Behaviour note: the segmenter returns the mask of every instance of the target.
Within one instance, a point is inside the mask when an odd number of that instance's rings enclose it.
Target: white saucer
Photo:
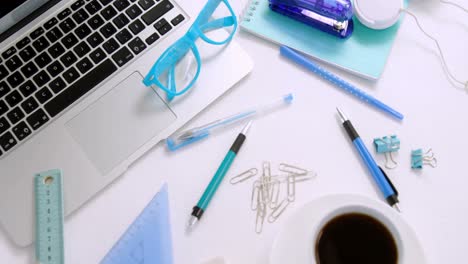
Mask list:
[[[325,217],[337,209],[350,206],[359,206],[369,208],[377,211],[390,220],[400,235],[402,252],[399,252],[399,256],[400,264],[421,264],[426,263],[425,254],[414,232],[397,211],[382,202],[372,200],[363,196],[347,194],[325,196],[313,201],[296,211],[294,215],[290,217],[280,231],[275,240],[270,255],[270,264],[283,264],[287,263],[302,264],[315,264],[315,238],[320,224]]]

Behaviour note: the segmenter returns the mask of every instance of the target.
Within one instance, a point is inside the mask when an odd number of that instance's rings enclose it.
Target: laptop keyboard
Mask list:
[[[1,53],[0,64],[0,157],[13,150],[14,147],[31,136],[35,131],[41,128],[111,75],[136,58],[139,54],[166,35],[185,19],[181,12],[168,0],[78,0],[62,10],[58,14],[30,32],[27,36],[21,39],[13,46],[6,49]]]

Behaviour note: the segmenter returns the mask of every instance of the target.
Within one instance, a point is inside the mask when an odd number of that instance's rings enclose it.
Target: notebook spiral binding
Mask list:
[[[241,13],[240,17],[242,21],[250,22],[251,21],[255,11],[260,3],[260,0],[249,0],[246,5],[244,9]]]

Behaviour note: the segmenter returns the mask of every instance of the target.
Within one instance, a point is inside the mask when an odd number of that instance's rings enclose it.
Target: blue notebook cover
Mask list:
[[[155,196],[113,247],[100,263],[103,264],[140,264],[144,263],[165,264],[173,264],[171,229],[169,213],[169,207],[168,188],[166,183],[159,192]]]
[[[328,34],[285,16],[277,13],[270,10],[268,0],[252,0],[247,6],[242,19],[241,27],[249,32],[276,43],[288,46],[322,61],[333,65],[365,78],[375,80],[379,78],[383,71],[400,25],[400,22],[385,30],[373,30],[366,27],[359,22],[357,18],[354,18],[354,31],[350,38],[343,40]]]

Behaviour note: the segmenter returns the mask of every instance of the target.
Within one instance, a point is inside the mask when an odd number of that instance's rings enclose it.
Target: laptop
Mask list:
[[[2,4],[0,11],[0,221],[4,230],[17,245],[24,246],[32,244],[34,229],[34,197],[33,174],[51,169],[61,169],[64,175],[64,199],[66,216],[72,213],[120,175],[137,159],[159,142],[173,133],[249,73],[253,66],[251,59],[234,40],[215,56],[204,61],[200,78],[190,92],[169,102],[160,89],[145,87],[142,80],[159,55],[186,32],[203,5],[205,1],[174,0],[10,0]],[[228,34],[223,31],[218,31],[213,34]]]

